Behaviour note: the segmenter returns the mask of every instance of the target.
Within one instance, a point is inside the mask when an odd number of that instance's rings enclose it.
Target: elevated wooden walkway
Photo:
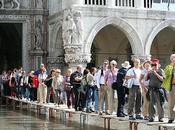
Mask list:
[[[175,123],[169,124],[167,122],[168,120],[163,121],[165,122],[150,122],[143,120],[128,120],[128,118],[120,118],[115,115],[100,115],[93,113],[89,113],[78,111],[73,110],[75,109],[69,109],[65,106],[55,106],[53,103],[49,104],[41,104],[34,102],[27,101],[25,100],[21,100],[13,97],[5,96],[0,98],[5,101],[5,103],[8,105],[12,106],[13,109],[15,109],[18,107],[21,109],[25,108],[26,109],[29,111],[33,110],[31,109],[35,110],[36,114],[44,114],[49,116],[47,117],[56,117],[56,114],[59,114],[59,118],[64,122],[66,122],[66,120],[74,114],[77,114],[79,117],[79,121],[81,126],[84,127],[87,123],[88,125],[88,118],[91,117],[101,118],[104,120],[103,125],[105,130],[110,130],[111,128],[111,119],[113,119],[117,121],[125,121],[128,123],[129,123],[128,129],[131,130],[138,130],[138,126],[142,124],[144,124],[150,126],[156,126],[157,128],[157,130],[175,130]]]

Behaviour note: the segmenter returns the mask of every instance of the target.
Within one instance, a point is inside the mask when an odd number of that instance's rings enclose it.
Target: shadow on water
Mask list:
[[[79,117],[78,115],[71,118],[69,118],[65,121],[62,121],[58,118],[49,118],[45,115],[36,115],[36,113],[34,112],[30,112],[25,109],[22,110],[18,109],[14,110],[11,108],[7,106],[0,106],[0,130],[102,130],[105,128],[99,127],[97,122],[97,126],[88,125],[82,126],[77,122],[71,119],[73,118],[77,118],[78,121]]]

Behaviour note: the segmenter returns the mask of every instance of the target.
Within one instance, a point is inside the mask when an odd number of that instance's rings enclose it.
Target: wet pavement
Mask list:
[[[81,127],[79,123],[72,121],[71,119],[66,121],[67,122],[62,122],[61,120],[57,119],[49,119],[44,115],[36,116],[35,113],[33,113],[23,110],[13,110],[7,106],[2,106],[1,104],[0,109],[0,130],[100,130],[104,128],[100,127],[90,126]]]

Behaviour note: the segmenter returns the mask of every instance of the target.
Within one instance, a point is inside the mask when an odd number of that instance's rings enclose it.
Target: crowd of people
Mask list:
[[[129,116],[129,120],[143,119],[152,122],[155,120],[156,112],[157,109],[158,121],[163,122],[164,114],[164,104],[167,99],[169,106],[169,123],[173,123],[175,116],[174,106],[175,102],[175,54],[171,54],[170,59],[171,63],[166,66],[164,70],[159,67],[161,67],[158,59],[153,59],[144,61],[141,65],[140,59],[136,58],[132,59],[132,66],[128,60],[121,64],[121,68],[117,69],[117,62],[113,60],[109,62],[108,60],[104,60],[102,67],[97,68],[95,67],[87,68],[83,69],[81,65],[77,66],[75,71],[73,73],[72,69],[68,68],[63,76],[61,70],[57,68],[52,69],[48,73],[44,64],[40,64],[40,69],[26,73],[22,68],[11,71],[4,71],[0,77],[1,93],[6,96],[12,96],[18,98],[22,100],[35,101],[39,103],[54,103],[56,107],[62,104],[66,104],[68,108],[73,108],[77,111],[83,111],[89,113],[94,112],[100,115],[104,114],[109,115],[115,112],[118,117],[122,117]],[[114,101],[114,95],[115,91],[117,94],[117,99],[118,101],[117,110],[115,110]],[[126,101],[128,104],[127,113],[125,110],[125,105]]]

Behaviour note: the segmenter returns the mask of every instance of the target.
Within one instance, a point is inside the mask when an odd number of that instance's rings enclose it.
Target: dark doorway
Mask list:
[[[19,68],[17,67],[22,66],[22,23],[0,23],[0,72],[4,71],[2,70],[7,70],[15,68]]]

